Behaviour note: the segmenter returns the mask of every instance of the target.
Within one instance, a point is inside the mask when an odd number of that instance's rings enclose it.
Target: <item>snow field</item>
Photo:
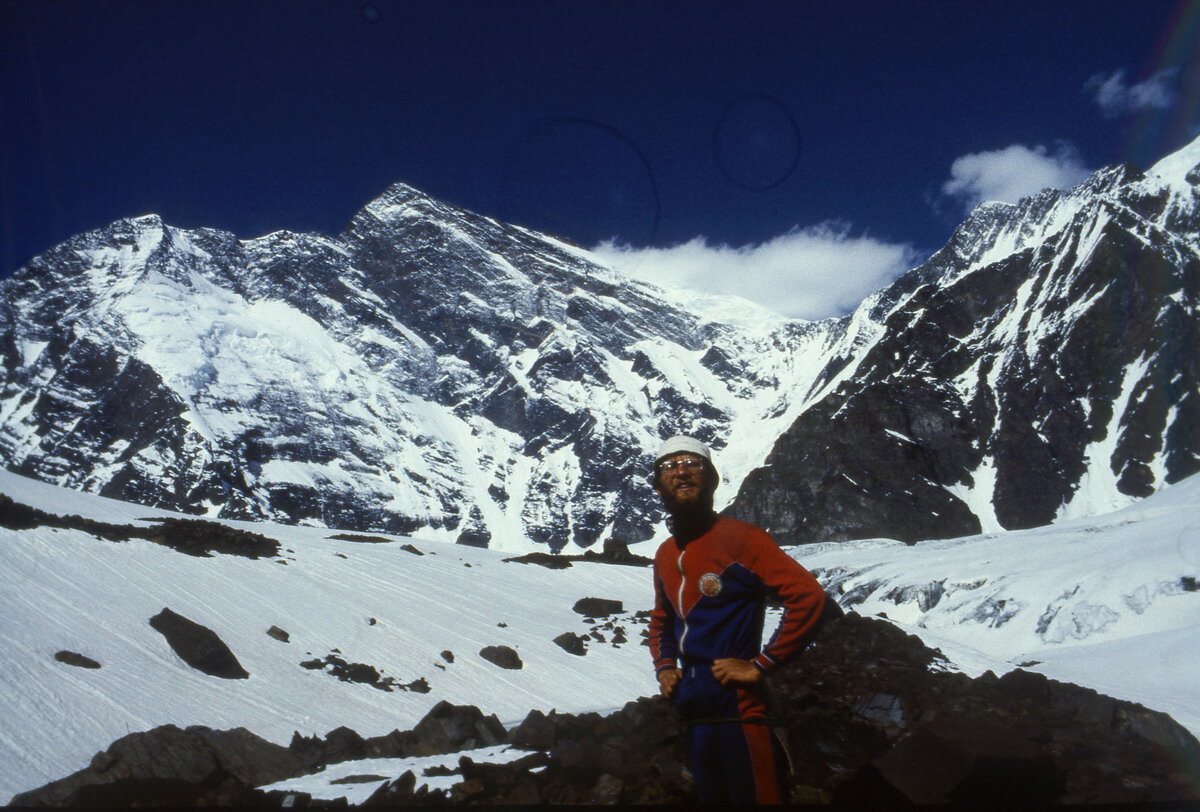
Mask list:
[[[0,730],[0,799],[74,772],[119,736],[163,724],[244,727],[277,743],[347,725],[366,737],[411,727],[439,700],[475,705],[514,726],[533,708],[566,712],[608,711],[656,689],[633,613],[651,606],[650,572],[644,568],[578,563],[565,571],[501,561],[507,553],[418,539],[376,543],[331,540],[327,529],[227,522],[281,541],[283,559],[195,558],[140,539],[118,544],[66,529],[0,530],[0,565],[7,576],[0,591],[1,682],[6,698]],[[1200,477],[1193,477],[1117,512],[1035,529],[908,545],[882,539],[788,549],[851,609],[868,616],[884,611],[892,622],[942,650],[953,667],[972,675],[1020,666],[1161,710],[1200,734],[1200,491]],[[244,680],[222,680],[187,667],[147,622],[165,606],[218,632],[251,676]],[[0,472],[0,493],[46,511],[124,523],[169,513],[71,491]],[[551,641],[564,631],[586,634],[593,626],[570,608],[585,595],[623,600],[626,644],[590,642],[586,657],[571,656]],[[410,759],[350,763],[284,784],[320,797],[365,797],[379,782],[330,786],[331,779],[352,774],[396,775],[430,765]],[[401,684],[427,679],[431,692],[385,691],[300,667],[301,660],[322,659],[336,649],[347,662],[367,663]],[[477,656],[486,645],[512,645],[525,663],[521,670],[503,670]],[[98,670],[72,667],[52,659],[63,648],[102,662]],[[475,760],[511,758],[513,754],[494,747]],[[291,634],[284,644],[265,633],[274,624]]]
[[[908,545],[885,539],[789,548],[789,552],[818,576],[846,607],[865,615],[881,614],[935,646],[973,677],[990,668],[998,674],[1022,663],[1055,679],[1076,683],[1166,712],[1200,736],[1200,477],[1194,476],[1119,511],[1038,528]]]
[[[0,781],[0,796],[30,789],[85,767],[91,756],[124,734],[166,724],[245,728],[285,745],[294,731],[317,736],[343,724],[368,737],[411,727],[439,700],[475,705],[514,725],[533,708],[571,712],[615,708],[655,688],[639,626],[624,620],[628,641],[619,647],[592,642],[585,657],[568,654],[551,641],[565,630],[586,633],[592,625],[570,609],[581,596],[622,599],[626,616],[651,605],[650,573],[642,568],[580,563],[566,571],[501,561],[502,552],[417,540],[407,541],[427,554],[419,556],[401,549],[403,540],[388,544],[328,540],[325,529],[232,523],[280,540],[288,564],[223,555],[198,559],[143,540],[114,543],[69,530],[0,531],[0,568],[9,574],[0,593],[0,642],[7,654],[0,666],[6,701],[0,733],[0,758],[8,767]],[[201,673],[183,663],[147,621],[165,606],[213,630],[225,641],[251,676],[245,680],[225,680]],[[430,693],[382,690],[300,667],[301,660],[322,659],[335,648],[346,661],[366,663],[403,684],[425,677]],[[522,670],[504,670],[477,656],[486,645],[511,645],[525,662]],[[102,663],[101,669],[80,669],[53,660],[55,651],[74,650]],[[19,501],[51,509],[44,483],[30,483],[43,498],[26,498],[5,474],[3,491]],[[272,624],[290,632],[286,644],[265,635]],[[108,521],[122,520],[120,509],[101,509]],[[454,652],[453,664],[442,659],[444,649]],[[131,514],[158,513],[132,506]]]

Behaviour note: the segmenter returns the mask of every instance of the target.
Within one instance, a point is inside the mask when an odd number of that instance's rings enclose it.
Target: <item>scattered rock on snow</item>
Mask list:
[[[623,601],[591,597],[586,597],[579,600],[574,604],[573,611],[579,614],[590,617],[602,617],[623,612]]]
[[[341,540],[362,543],[390,543],[394,540],[378,536],[363,534],[342,533],[327,537],[331,540]]]
[[[567,652],[579,656],[584,656],[586,653],[586,645],[583,638],[573,632],[568,631],[554,638],[553,642]]]
[[[190,666],[204,673],[226,679],[244,679],[250,677],[230,649],[214,631],[168,609],[164,608],[159,614],[150,619],[150,625],[162,634],[174,651]]]
[[[101,664],[95,660],[73,651],[61,650],[54,655],[54,659],[60,662],[73,666],[92,669],[97,669],[101,668]]]
[[[272,625],[266,632],[268,635],[277,640],[283,642],[289,642],[290,638],[289,633],[275,625]]]
[[[797,769],[789,790],[792,802],[839,805],[939,803],[1014,808],[1083,803],[1131,804],[1195,802],[1200,781],[1200,743],[1166,715],[1019,669],[999,678],[989,673],[977,679],[945,670],[940,653],[886,622],[852,615],[828,622],[798,661],[772,677],[780,703],[778,714]],[[671,703],[656,697],[637,699],[610,716],[531,713],[507,738],[512,745],[541,751],[507,764],[477,764],[464,756],[458,760],[462,780],[446,793],[417,788],[412,772],[383,785],[365,805],[450,802],[473,805],[553,803],[695,803],[684,755],[684,729]],[[498,721],[474,708],[440,703],[413,730],[365,740],[347,729],[331,732],[326,742],[295,737],[292,754],[305,764],[328,763],[329,756],[388,757],[430,755],[502,743],[506,736]],[[163,742],[156,758],[168,760],[172,742]],[[99,757],[93,767],[108,769]]]
[[[479,655],[484,659],[502,668],[514,670],[523,668],[523,662],[515,650],[508,646],[501,645],[499,646],[487,646],[480,650]]]

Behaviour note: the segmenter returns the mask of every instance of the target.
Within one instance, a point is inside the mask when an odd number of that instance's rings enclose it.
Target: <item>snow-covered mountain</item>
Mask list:
[[[3,285],[0,301],[0,347],[5,373],[0,399],[0,455],[10,469],[56,484],[146,504],[221,517],[429,534],[438,538],[510,550],[592,544],[604,535],[635,542],[647,538],[657,517],[645,474],[649,457],[665,435],[687,431],[732,451],[722,459],[729,495],[807,399],[835,380],[822,360],[854,347],[856,323],[793,323],[740,301],[732,323],[697,314],[665,291],[617,277],[580,249],[431,200],[400,184],[364,208],[337,239],[280,232],[245,242],[218,231],[173,229],[154,215],[123,221],[73,239],[34,260]]]
[[[647,648],[639,644],[653,596],[648,568],[579,562],[563,570],[505,561],[502,553],[418,538],[365,537],[316,528],[224,521],[279,542],[278,553],[253,559],[228,553],[199,558],[140,537],[118,542],[101,537],[96,527],[0,526],[0,648],[0,681],[7,699],[0,711],[0,801],[76,771],[117,738],[163,724],[242,727],[279,744],[346,725],[367,737],[410,728],[440,700],[474,705],[512,726],[532,710],[571,712],[612,709],[655,690]],[[944,652],[966,674],[1005,673],[1018,665],[1167,712],[1195,733],[1200,728],[1200,477],[1192,477],[1119,512],[1049,527],[909,546],[888,539],[789,548],[846,607],[868,615],[881,611]],[[18,503],[56,515],[73,514],[110,525],[154,526],[171,513],[76,492],[0,471],[0,492]],[[188,666],[150,621],[166,608],[210,629],[225,642],[248,676],[223,679]],[[363,797],[379,783],[357,786],[329,783],[355,773],[394,776],[421,763],[348,763],[294,784],[320,797]],[[585,596],[622,601],[622,609],[605,618],[590,618],[572,609]],[[372,668],[378,682],[338,680],[330,657]],[[481,655],[487,646],[510,646],[522,660],[520,669],[503,668]],[[566,632],[586,638],[585,654],[571,653],[553,640]]]
[[[1143,173],[1127,166],[1100,172],[1075,190],[977,208],[944,249],[844,318],[812,323],[784,320],[742,301],[713,306],[620,277],[578,248],[441,203],[399,183],[365,207],[337,238],[281,232],[246,241],[220,231],[175,229],[151,214],[73,238],[36,259],[0,286],[0,457],[8,468],[44,481],[149,505],[220,517],[406,533],[506,550],[587,546],[607,537],[639,542],[652,534],[658,511],[644,474],[662,437],[678,432],[697,434],[719,450],[723,483],[717,499],[789,543],[883,536],[909,541],[1036,525],[1118,507],[1200,469],[1200,384],[1196,375],[1200,140]]]
[[[1071,191],[1046,190],[1017,204],[988,203],[977,208],[944,248],[889,288],[865,300],[855,317],[883,327],[858,361],[855,374],[807,408],[779,439],[767,460],[743,482],[731,512],[772,529],[778,538],[790,543],[881,536],[911,541],[1033,526],[1114,510],[1200,469],[1200,139],[1143,173],[1128,165],[1101,171]]]

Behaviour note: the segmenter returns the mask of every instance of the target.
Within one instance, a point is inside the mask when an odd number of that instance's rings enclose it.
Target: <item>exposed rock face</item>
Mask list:
[[[195,557],[211,557],[214,553],[233,555],[254,559],[275,556],[280,551],[278,542],[256,533],[233,528],[212,521],[173,518],[156,519],[153,527],[113,524],[75,515],[59,516],[16,502],[4,494],[0,494],[0,525],[12,529],[29,529],[41,526],[69,529],[77,529],[110,541],[121,542],[136,538],[147,540]]]
[[[769,528],[782,544],[880,536],[912,541],[1044,525],[1061,516],[1105,512],[1200,470],[1200,204],[1197,182],[1200,151],[1198,142],[1145,174],[1128,167],[1106,170],[1071,192],[1046,191],[1018,203],[982,205],[932,259],[862,306],[883,323],[884,333],[862,356],[854,376],[805,411],[779,439],[764,465],[747,476],[729,513]]]
[[[172,724],[124,736],[93,758],[90,766],[68,777],[14,797],[11,804],[15,806],[51,806],[83,804],[91,800],[104,804],[120,803],[121,799],[145,801],[167,797],[164,793],[181,792],[171,804],[180,803],[192,790],[184,791],[183,785],[199,785],[207,781],[214,787],[221,783],[221,777],[212,775],[219,771],[250,787],[271,783],[310,772],[310,764],[290,749],[267,741],[242,728],[220,732],[198,726],[181,729]],[[114,787],[109,794],[93,788],[114,785],[118,782],[126,782]],[[78,794],[86,786],[94,789]]]
[[[150,619],[150,625],[162,634],[174,651],[190,666],[207,674],[227,679],[246,679],[249,675],[229,648],[214,631],[168,609],[164,608],[159,614]]]

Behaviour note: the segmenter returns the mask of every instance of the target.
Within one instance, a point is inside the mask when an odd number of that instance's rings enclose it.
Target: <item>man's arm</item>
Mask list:
[[[826,604],[826,596],[823,589],[811,573],[783,551],[765,532],[754,535],[748,545],[747,565],[756,573],[768,591],[776,595],[783,604],[783,616],[779,625],[759,655],[750,661],[762,672],[769,673],[798,653],[814,634]]]
[[[669,698],[673,695],[681,676],[677,666],[677,655],[678,651],[675,633],[675,610],[665,594],[661,580],[656,573],[654,577],[655,605],[652,611],[648,627],[651,654],[662,694]]]

